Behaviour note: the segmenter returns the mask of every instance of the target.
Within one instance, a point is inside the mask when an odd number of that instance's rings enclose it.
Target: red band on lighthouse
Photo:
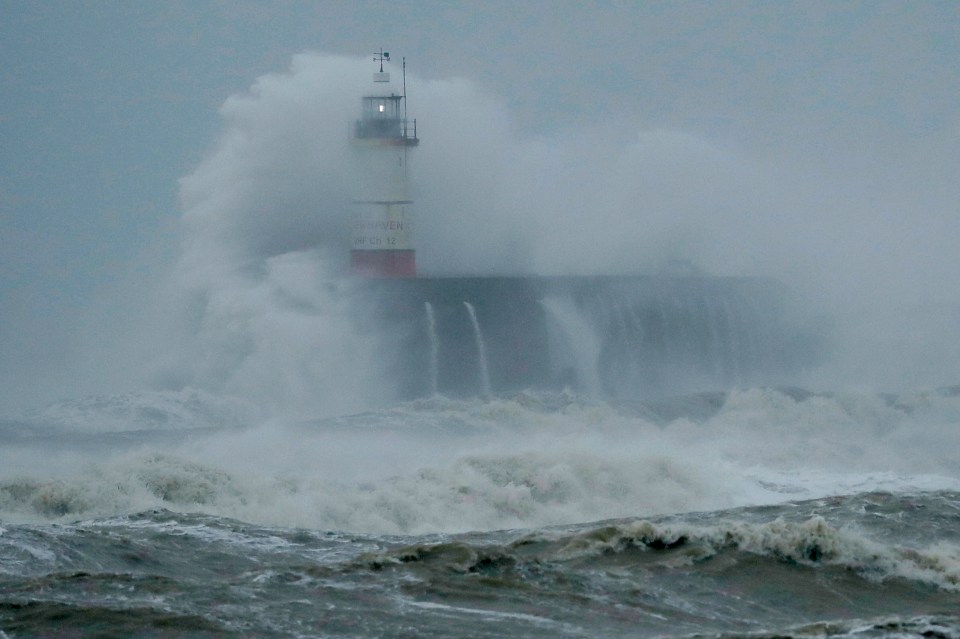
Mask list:
[[[415,250],[352,250],[351,255],[351,270],[356,275],[367,277],[416,277]]]

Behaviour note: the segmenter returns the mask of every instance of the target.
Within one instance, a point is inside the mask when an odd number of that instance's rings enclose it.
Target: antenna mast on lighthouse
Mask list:
[[[384,71],[384,62],[390,62],[390,54],[381,50],[374,54],[373,61],[379,63],[379,71],[374,73],[375,93],[361,98],[362,107],[361,118],[355,122],[352,141],[360,160],[361,178],[354,206],[354,220],[351,247],[351,267],[355,274],[374,277],[416,277],[415,252],[412,241],[412,204],[407,187],[407,151],[418,145],[416,120],[409,121],[406,116],[405,58],[403,62],[403,86],[399,95],[391,89],[390,74]]]

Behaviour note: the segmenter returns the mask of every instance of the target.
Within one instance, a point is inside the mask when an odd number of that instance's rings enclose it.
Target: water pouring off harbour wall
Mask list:
[[[477,348],[477,354],[480,376],[480,388],[484,395],[490,395],[492,388],[490,383],[489,370],[486,354],[486,346],[483,337],[482,331],[473,305],[465,300],[464,305],[468,312],[473,330],[475,340]]]
[[[352,307],[366,330],[378,337],[379,364],[396,383],[401,399],[437,394],[464,396],[530,389],[571,389],[584,394],[628,399],[760,384],[787,384],[806,367],[816,362],[817,343],[786,317],[786,295],[775,282],[758,278],[639,277],[463,277],[373,280],[358,285]]]

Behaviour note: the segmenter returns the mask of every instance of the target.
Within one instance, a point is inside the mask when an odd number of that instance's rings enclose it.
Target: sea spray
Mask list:
[[[204,397],[182,394],[132,395],[82,404],[84,411],[50,411],[43,422],[0,422],[8,436],[0,452],[0,629],[16,636],[44,636],[60,630],[128,636],[153,630],[210,636],[295,636],[319,627],[330,636],[401,636],[412,627],[418,636],[540,637],[745,636],[911,637],[960,636],[960,529],[960,481],[954,453],[960,445],[960,393],[952,389],[894,396],[751,389],[615,404],[568,392],[458,399],[436,396],[329,419],[210,427],[206,418],[185,429],[187,415],[207,416]],[[127,432],[99,415],[137,416],[150,407],[148,422],[133,419]],[[51,422],[58,413],[68,418],[61,428]]]
[[[159,508],[202,512],[265,524],[384,533],[444,532],[542,526],[611,518],[764,504],[867,490],[959,490],[953,452],[960,443],[954,423],[960,414],[960,396],[936,393],[891,398],[872,395],[833,396],[754,389],[736,393],[695,395],[658,402],[617,406],[575,395],[526,393],[504,398],[457,400],[438,397],[346,417],[312,422],[269,422],[258,426],[95,433],[96,415],[75,435],[49,436],[48,427],[10,439],[0,454],[0,514],[8,521],[65,521]],[[153,407],[163,405],[154,398],[136,397]],[[120,404],[137,408],[130,398]]]
[[[428,301],[424,301],[430,350],[429,365],[430,391],[430,395],[434,396],[438,394],[439,358],[439,339],[437,333],[435,315],[433,305]]]
[[[540,303],[558,328],[560,334],[557,340],[567,347],[556,345],[554,350],[558,360],[573,367],[576,372],[579,390],[593,396],[599,396],[601,392],[601,381],[598,368],[601,346],[600,341],[590,323],[575,306],[571,299],[545,298]]]
[[[479,369],[483,394],[488,396],[492,393],[486,353],[486,348],[478,319],[473,305],[468,302],[464,301],[464,304],[468,312],[473,328],[478,353]]]
[[[740,383],[743,377],[743,350],[740,343],[741,339],[741,330],[739,316],[735,314],[728,299],[723,298],[722,305],[725,322],[729,329],[727,344],[729,345],[728,352],[730,359],[732,382],[736,384]]]

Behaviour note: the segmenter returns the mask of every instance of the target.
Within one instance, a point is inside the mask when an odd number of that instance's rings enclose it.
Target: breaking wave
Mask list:
[[[655,402],[614,405],[569,394],[521,394],[483,400],[452,400],[439,397],[332,420],[219,427],[184,428],[177,416],[151,421],[173,425],[170,429],[143,429],[143,423],[131,419],[131,431],[119,432],[93,410],[75,425],[76,413],[58,426],[58,436],[20,424],[21,435],[0,453],[0,513],[6,521],[62,521],[111,516],[157,508],[207,513],[256,523],[375,533],[420,533],[536,527],[763,504],[877,490],[928,491],[960,489],[953,452],[960,444],[954,424],[960,417],[960,397],[950,390],[901,396],[813,394],[797,390],[754,389],[723,394],[702,394]],[[138,414],[132,399],[101,403],[111,416],[117,403]],[[182,415],[183,408],[173,403],[172,416]]]

